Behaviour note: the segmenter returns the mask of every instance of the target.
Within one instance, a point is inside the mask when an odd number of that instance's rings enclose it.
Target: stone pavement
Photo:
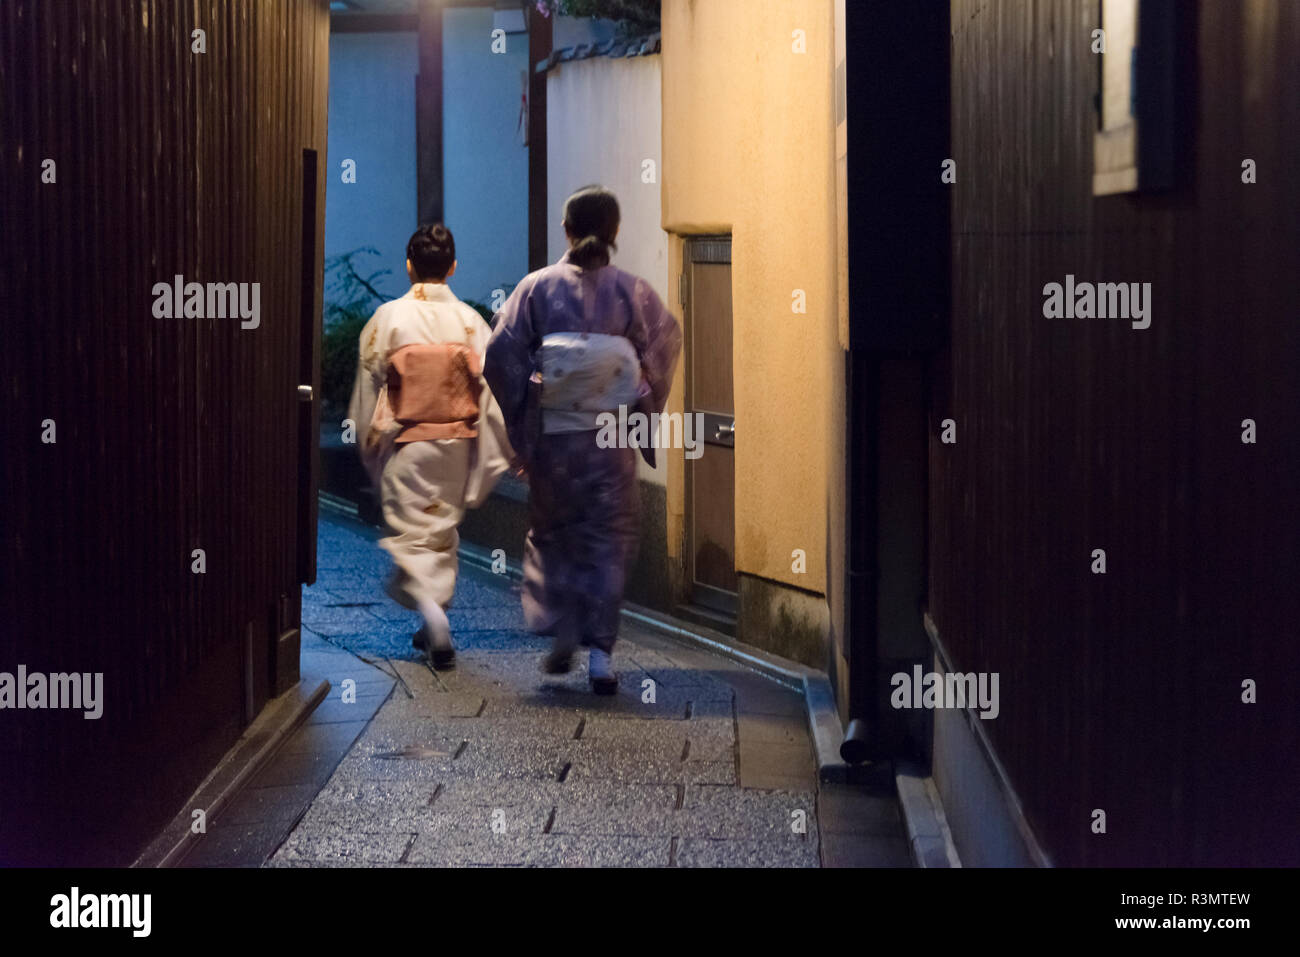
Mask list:
[[[602,699],[589,692],[584,659],[569,676],[545,677],[536,669],[548,642],[524,631],[516,585],[464,564],[450,616],[458,652],[457,669],[433,675],[409,643],[420,619],[385,598],[381,585],[391,566],[369,530],[324,519],[320,524],[319,582],[302,593],[305,639],[314,633],[340,650],[330,655],[337,676],[343,651],[357,656],[356,696],[387,696],[366,724],[357,710],[336,686],[303,733],[327,735],[331,724],[358,736],[299,821],[268,862],[270,866],[820,866],[822,859],[814,765],[801,696],[727,659],[625,624],[614,659],[622,680],[618,695]],[[908,864],[895,807],[883,800],[869,827],[875,864]]]

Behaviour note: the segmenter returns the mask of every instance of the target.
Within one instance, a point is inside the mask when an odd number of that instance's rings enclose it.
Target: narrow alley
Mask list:
[[[1068,932],[1268,927],[1267,903],[1300,860],[1300,699],[1287,682],[1300,673],[1300,281],[1300,0],[0,0],[0,376],[7,429],[0,450],[0,875],[0,929],[39,934],[89,930],[216,946],[204,923],[265,946],[311,934],[419,934],[444,917],[451,932],[561,929],[586,945],[627,937],[626,903],[668,868],[690,904],[713,897],[764,935],[791,901],[844,929],[878,924],[896,947],[966,926],[995,944]]]
[[[803,696],[727,658],[655,634],[645,626],[626,621],[619,646],[620,693],[609,699],[590,694],[582,667],[559,679],[540,674],[537,664],[549,641],[524,631],[516,585],[464,560],[450,615],[458,651],[456,669],[435,674],[410,644],[420,619],[383,595],[382,584],[392,566],[365,526],[328,518],[320,521],[318,582],[303,589],[303,676],[329,679],[328,697],[181,861],[186,866],[568,866],[727,867],[910,866],[910,856],[890,780],[879,787],[824,784],[819,792]]]

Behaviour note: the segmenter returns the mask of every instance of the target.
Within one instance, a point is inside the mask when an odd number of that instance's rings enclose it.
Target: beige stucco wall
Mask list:
[[[619,199],[622,220],[613,264],[646,279],[665,302],[669,302],[668,234],[660,226],[661,204],[659,171],[661,164],[661,59],[658,55],[629,58],[600,57],[563,63],[551,71],[547,77],[548,259],[557,262],[567,246],[561,216],[564,200],[576,189],[596,182],[612,190]],[[640,477],[663,486],[669,476],[661,453],[656,470],[637,458]]]
[[[849,705],[850,638],[848,633],[847,516],[849,502],[846,469],[847,430],[844,411],[846,403],[845,358],[849,343],[847,172],[847,67],[845,0],[834,0],[836,78],[835,83],[836,108],[835,155],[837,186],[837,315],[827,319],[827,329],[833,329],[827,351],[829,397],[832,411],[827,446],[827,600],[830,638],[825,666],[833,686],[841,719],[846,725],[850,718]]]
[[[663,227],[673,233],[732,232],[735,397],[737,410],[736,465],[736,560],[738,570],[819,592],[825,591],[827,445],[831,423],[827,362],[837,326],[833,4],[828,0],[663,0]],[[669,473],[670,515],[681,515],[681,465],[675,462]],[[670,249],[670,285],[675,283],[681,266],[679,243]],[[792,314],[792,291],[806,291],[807,315]],[[792,550],[806,551],[807,573],[792,572]],[[793,51],[794,31],[804,30],[806,53]]]

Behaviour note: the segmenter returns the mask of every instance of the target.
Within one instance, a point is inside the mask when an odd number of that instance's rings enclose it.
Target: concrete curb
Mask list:
[[[191,830],[191,808],[202,808],[207,821],[217,821],[222,811],[254,776],[267,765],[284,743],[307,719],[328,694],[330,687],[328,680],[322,680],[309,692],[300,684],[284,694],[281,700],[265,709],[199,786],[175,817],[130,866],[133,867],[172,867],[178,864],[202,837]]]
[[[808,716],[810,733],[814,744],[818,766],[819,781],[830,783],[847,783],[849,776],[849,765],[839,756],[845,730],[841,724],[832,686],[827,673],[811,670],[804,676],[804,692]]]
[[[903,814],[909,845],[917,868],[957,868],[962,866],[939,799],[931,778],[925,775],[924,770],[913,762],[901,762],[894,773],[899,803]]]

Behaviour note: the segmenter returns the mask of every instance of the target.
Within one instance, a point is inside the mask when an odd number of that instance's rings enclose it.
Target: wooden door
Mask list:
[[[735,615],[737,582],[734,557],[735,493],[734,450],[736,424],[733,391],[731,263],[731,237],[704,237],[689,240],[685,246],[684,281],[687,347],[686,362],[686,412],[697,422],[696,414],[702,415],[703,433],[698,458],[686,458],[688,511],[688,572],[693,602],[730,615]]]

